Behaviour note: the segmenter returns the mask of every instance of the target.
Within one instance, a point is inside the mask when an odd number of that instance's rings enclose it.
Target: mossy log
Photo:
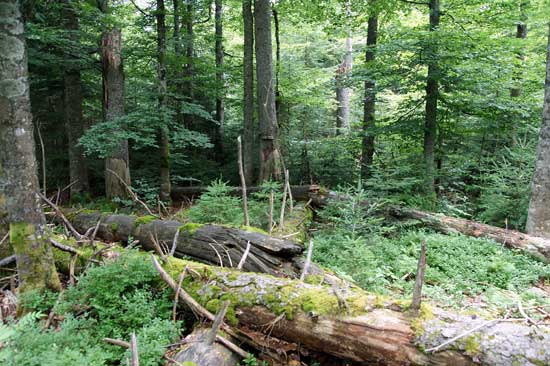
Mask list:
[[[189,256],[196,260],[225,267],[236,267],[241,259],[249,241],[252,247],[243,267],[244,271],[261,272],[279,276],[284,275],[292,277],[298,277],[304,262],[299,256],[304,250],[302,245],[291,241],[272,237],[260,232],[253,232],[254,228],[248,228],[244,230],[217,225],[185,224],[171,220],[159,220],[152,216],[147,216],[138,218],[134,216],[113,214],[102,214],[98,212],[80,212],[68,216],[77,230],[84,232],[93,227],[100,221],[97,237],[107,241],[118,241],[126,243],[131,238],[138,241],[140,246],[146,250],[155,250],[155,241],[170,251],[175,238],[176,239],[174,256],[179,257]]]
[[[394,220],[418,220],[421,224],[443,233],[457,233],[478,238],[486,238],[491,239],[513,249],[521,250],[530,254],[545,262],[550,262],[550,239],[532,236],[518,231],[509,230],[461,218],[457,218],[428,212],[396,206],[391,206],[386,209],[377,213]],[[345,200],[346,196],[334,192],[317,190],[310,192],[310,198],[313,206],[318,207],[323,207],[331,200]],[[368,200],[363,203],[369,205]]]
[[[550,364],[550,331],[543,326],[534,327],[526,326],[523,320],[489,320],[474,316],[451,313],[423,305],[419,317],[412,317],[408,315],[404,304],[377,296],[355,288],[340,289],[337,296],[334,287],[309,283],[262,274],[241,272],[231,269],[198,264],[192,262],[170,258],[164,267],[173,279],[187,266],[191,270],[181,287],[213,314],[227,301],[231,303],[226,316],[227,322],[240,330],[243,334],[255,338],[255,342],[273,350],[282,343],[298,344],[303,353],[326,355],[357,365],[375,364],[380,365],[500,365],[504,366],[523,365],[533,366]],[[439,346],[457,336],[467,334],[433,353],[428,353],[423,350]],[[309,278],[309,282],[315,282],[315,278]]]

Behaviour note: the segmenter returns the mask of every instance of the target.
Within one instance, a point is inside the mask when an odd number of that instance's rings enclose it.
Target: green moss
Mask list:
[[[418,315],[411,320],[411,327],[416,337],[423,335],[424,331],[424,322],[428,320],[433,319],[435,316],[431,307],[424,303],[422,303]]]
[[[307,275],[304,280],[305,283],[311,284],[318,285],[322,284],[324,280],[324,276],[320,275]]]
[[[115,223],[111,223],[110,226],[112,232],[115,233],[118,231],[119,225],[118,223],[114,222]]]
[[[197,230],[203,226],[204,226],[204,224],[194,223],[187,223],[179,227],[180,232],[184,232],[190,234],[188,235],[193,235],[196,231]]]
[[[464,344],[464,348],[466,353],[471,356],[475,356],[480,354],[481,353],[481,349],[480,340],[479,334],[473,334],[465,338]]]
[[[139,226],[147,224],[157,219],[157,217],[150,215],[145,215],[147,216],[138,217],[134,222],[134,227],[139,227]]]

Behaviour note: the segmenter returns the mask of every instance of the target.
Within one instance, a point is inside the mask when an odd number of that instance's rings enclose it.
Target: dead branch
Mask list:
[[[308,250],[306,260],[302,273],[300,277],[300,280],[304,280],[308,270],[311,263],[313,248],[313,240],[310,240],[309,247],[308,245]]]
[[[418,262],[414,288],[412,302],[410,306],[411,311],[414,315],[418,315],[420,310],[422,294],[422,289],[424,281],[426,266],[426,242],[424,239],[421,244],[421,251],[420,256]]]
[[[241,270],[243,266],[246,262],[246,260],[250,251],[251,247],[251,244],[249,240],[247,243],[247,246],[239,263],[237,267],[238,270]]]
[[[216,316],[212,324],[210,331],[206,334],[204,342],[210,345],[214,343],[217,334],[222,324],[229,305],[230,305],[230,300],[229,302],[228,300],[223,303],[222,307]]]
[[[47,198],[46,196],[39,192],[36,193],[49,205],[49,206],[53,208],[56,213],[61,219],[63,222],[69,229],[78,240],[82,240],[83,236],[79,233],[76,230],[62,212],[59,207]]]
[[[139,359],[137,343],[137,339],[134,331],[133,333],[132,331],[130,347],[131,345],[131,366],[139,366]]]
[[[286,182],[289,199],[289,212],[292,213],[294,208],[292,190],[290,184],[289,170],[287,169],[285,172],[285,180]]]
[[[281,210],[280,215],[280,219],[279,226],[282,230],[284,227],[284,218],[285,212],[288,187],[288,185],[287,176],[285,172],[285,179],[283,193]]]
[[[180,274],[178,278],[178,284],[176,289],[175,294],[173,305],[172,317],[174,324],[176,321],[176,313],[179,294],[183,280],[184,280],[187,269],[187,265],[182,272]]]
[[[16,255],[12,255],[10,256],[9,256],[0,260],[0,267],[6,266],[11,264],[12,263],[16,261]]]
[[[74,255],[78,255],[80,253],[76,249],[68,245],[62,244],[51,238],[49,240],[52,245],[53,246],[58,249],[63,251],[66,252],[70,253]]]
[[[169,256],[173,257],[174,256],[177,245],[177,244],[179,237],[180,230],[178,228],[175,234],[173,240],[171,249],[169,253]]]
[[[134,193],[132,189],[117,173],[110,169],[106,169],[106,171],[114,175],[124,186],[129,193],[132,199],[136,202],[142,205],[151,216],[153,216],[157,217],[150,209],[147,205],[146,203],[139,199],[139,198],[135,192]]]
[[[131,344],[125,341],[116,339],[108,338],[103,338],[103,341],[107,343],[115,345],[126,348],[130,348],[131,346]]]
[[[269,209],[269,233],[271,235],[273,230],[273,226],[274,204],[274,191],[272,190],[270,190]]]
[[[241,348],[236,345],[232,342],[222,336],[218,335],[216,335],[216,341],[217,341],[222,344],[229,349],[240,356],[240,357],[244,358],[248,357],[249,353],[245,351]]]
[[[239,173],[241,181],[242,189],[243,210],[244,214],[245,226],[250,226],[248,211],[247,195],[246,186],[246,182],[244,172],[242,147],[241,136],[237,137],[238,147],[238,155]]]

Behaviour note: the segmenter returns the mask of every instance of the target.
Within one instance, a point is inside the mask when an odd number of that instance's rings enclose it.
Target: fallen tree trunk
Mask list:
[[[134,216],[114,214],[102,214],[98,212],[83,212],[69,215],[70,220],[78,231],[84,232],[100,223],[97,233],[97,237],[109,242],[118,241],[127,243],[130,238],[139,241],[139,245],[146,250],[157,250],[157,245],[164,249],[164,253],[169,253],[174,245],[174,256],[178,257],[189,256],[201,262],[219,265],[223,267],[237,267],[246,249],[249,241],[251,245],[250,251],[243,266],[243,270],[264,273],[281,276],[299,277],[304,261],[298,257],[304,250],[302,245],[291,241],[272,237],[259,232],[249,231],[217,225],[185,224],[171,220],[160,220],[150,216],[138,218]]]
[[[408,219],[417,220],[423,224],[437,231],[445,233],[459,233],[478,238],[486,238],[494,240],[510,248],[524,251],[546,262],[550,262],[550,239],[528,235],[517,231],[505,229],[465,219],[436,214],[397,206],[391,206],[379,213],[384,216],[389,218],[401,220]],[[322,192],[318,190],[310,192],[310,199],[314,207],[323,207],[331,200],[345,200],[347,196],[332,192]],[[363,205],[369,205],[369,201],[365,201]]]
[[[515,365],[550,365],[550,333],[548,327],[530,327],[524,324],[524,319],[501,319],[489,320],[477,317],[455,314],[424,306],[420,317],[409,317],[398,303],[385,300],[355,288],[341,291],[338,296],[332,286],[315,285],[298,281],[204,265],[171,258],[164,268],[173,279],[187,266],[192,275],[185,278],[182,288],[197,301],[212,313],[217,312],[225,301],[230,300],[227,316],[228,322],[239,329],[240,333],[254,338],[255,343],[270,349],[284,342],[298,344],[303,353],[314,352],[350,362],[357,365],[373,364],[384,365],[470,365],[478,364],[510,366]],[[431,348],[435,351],[427,353],[421,350]]]
[[[199,197],[206,192],[207,192],[208,188],[207,186],[197,186],[195,187],[173,187],[171,193],[172,200],[175,201],[191,200]],[[291,186],[291,190],[293,198],[297,200],[307,201],[310,191],[318,189],[318,186],[312,185],[303,185],[301,186]],[[264,188],[261,187],[247,187],[247,194],[259,192]],[[237,196],[242,194],[242,189],[239,187],[233,187],[230,194]]]

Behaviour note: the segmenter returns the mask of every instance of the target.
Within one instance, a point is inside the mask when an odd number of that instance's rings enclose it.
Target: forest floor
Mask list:
[[[550,266],[518,251],[508,249],[491,240],[434,233],[411,224],[395,225],[367,215],[350,202],[327,207],[313,216],[303,204],[295,206],[293,213],[286,216],[284,229],[276,228],[272,235],[307,243],[314,242],[313,261],[368,291],[397,300],[411,300],[421,242],[427,243],[427,268],[423,293],[424,301],[439,307],[489,317],[501,317],[511,315],[526,316],[536,322],[550,323]],[[122,365],[131,351],[103,342],[104,337],[129,339],[129,330],[135,328],[140,346],[140,365],[163,365],[167,345],[173,344],[193,325],[184,320],[186,312],[180,309],[176,321],[172,320],[173,293],[165,288],[148,260],[129,252],[103,266],[91,266],[72,286],[70,278],[65,278],[68,288],[62,293],[29,294],[19,300],[32,311],[15,323],[16,299],[13,295],[13,269],[7,269],[0,280],[0,311],[4,325],[0,325],[0,365]],[[185,223],[219,223],[240,228],[243,219],[240,199],[224,193],[224,189],[219,187],[192,206],[172,210],[170,217]],[[266,229],[269,205],[264,191],[250,199],[251,226]],[[250,356],[243,365],[262,365],[254,356]],[[96,202],[91,209],[111,210]],[[60,236],[61,228],[53,228]],[[281,208],[275,204],[275,212]]]

